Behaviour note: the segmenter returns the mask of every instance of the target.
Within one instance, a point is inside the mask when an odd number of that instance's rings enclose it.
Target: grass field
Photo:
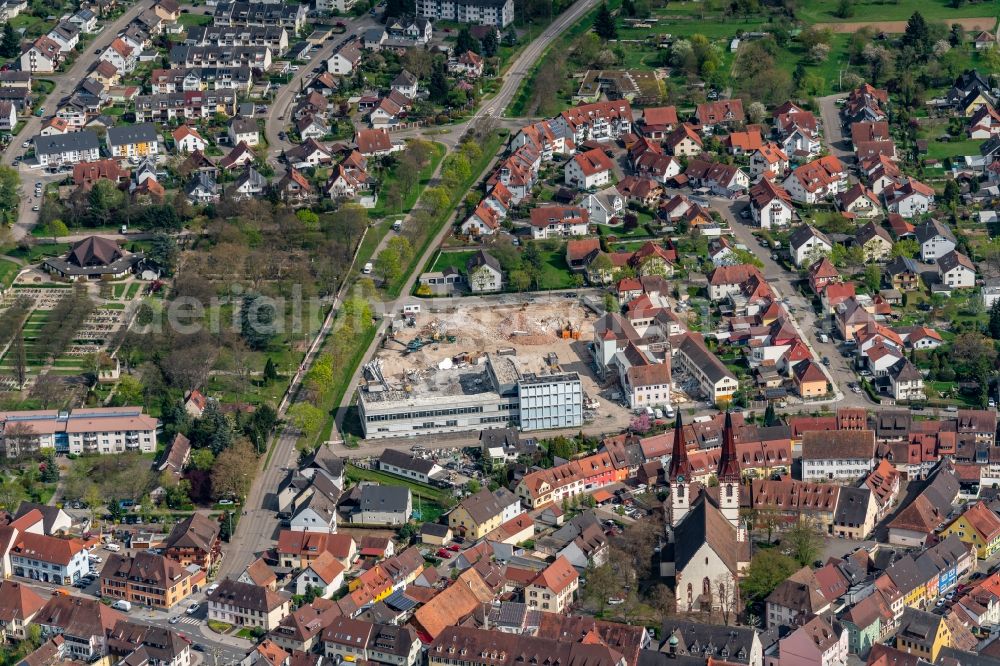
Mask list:
[[[371,217],[381,218],[387,215],[396,215],[410,212],[418,199],[428,184],[432,176],[445,154],[445,145],[435,142],[432,145],[431,158],[429,164],[420,171],[417,182],[411,190],[403,199],[401,210],[386,210],[387,203],[385,195],[380,198],[376,205],[370,212]],[[389,187],[397,178],[394,168],[385,177],[380,189],[383,194],[388,191]],[[397,165],[396,169],[401,168]]]
[[[442,271],[446,268],[450,267],[464,273],[466,269],[467,261],[476,253],[473,251],[455,251],[451,252],[440,252],[430,271]]]
[[[409,488],[414,495],[446,506],[451,503],[451,496],[441,489],[378,471],[359,467],[348,463],[346,470],[346,477],[353,482],[362,481],[370,481],[389,486],[400,486]]]
[[[202,14],[182,13],[178,21],[182,25],[185,27],[191,27],[208,25],[212,23],[213,19],[212,14]]]
[[[987,2],[966,3],[956,9],[949,0],[904,0],[880,2],[867,0],[853,3],[853,12],[851,16],[842,18],[835,15],[839,4],[828,0],[807,0],[799,4],[796,10],[797,17],[807,23],[880,21],[907,20],[915,11],[919,11],[927,20],[947,20],[955,18],[995,16],[996,12],[996,4]]]
[[[8,260],[0,259],[0,286],[6,287],[10,285],[20,268],[18,265]]]
[[[565,260],[565,248],[561,247],[559,249],[551,252],[542,251],[539,253],[543,259],[543,263],[539,279],[538,288],[544,290],[563,289],[575,287],[572,275]]]

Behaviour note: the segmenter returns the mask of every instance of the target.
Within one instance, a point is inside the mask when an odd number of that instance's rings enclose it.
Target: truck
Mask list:
[[[128,601],[119,599],[112,604],[112,608],[122,611],[127,612],[131,611],[131,603]]]

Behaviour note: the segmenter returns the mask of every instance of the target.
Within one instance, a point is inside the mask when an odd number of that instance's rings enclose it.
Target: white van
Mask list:
[[[818,333],[817,334],[817,338],[821,343],[825,343],[829,342],[829,338],[827,334],[822,332]]]
[[[655,415],[655,418],[659,420],[664,418],[664,415],[662,409],[658,408],[657,407],[654,411]]]
[[[129,612],[131,609],[131,602],[124,600],[117,600],[112,604],[112,608],[122,611]]]
[[[363,270],[363,274],[371,274],[373,270],[373,264],[372,262],[368,262],[364,265]]]
[[[392,230],[396,232],[400,232],[402,225],[402,220],[395,220],[392,226]]]
[[[109,543],[105,545],[105,547],[108,551],[115,552],[120,552],[122,547],[118,544],[113,543]]]

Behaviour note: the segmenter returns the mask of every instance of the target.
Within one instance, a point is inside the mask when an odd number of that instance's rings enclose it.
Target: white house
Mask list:
[[[872,218],[881,214],[881,205],[878,196],[868,188],[860,184],[856,184],[844,192],[837,195],[836,200],[838,205],[841,210],[858,218]]]
[[[611,224],[614,218],[620,218],[625,208],[625,200],[615,187],[610,187],[595,193],[586,195],[581,206],[587,211],[590,221],[597,224]]]
[[[304,595],[310,586],[323,598],[328,598],[344,585],[345,566],[329,552],[324,551],[310,562],[294,579],[296,595]]]
[[[416,98],[419,90],[418,80],[416,76],[404,69],[396,76],[390,84],[390,89],[395,90],[412,100]]]
[[[923,377],[918,369],[908,359],[904,358],[899,361],[889,369],[890,387],[893,398],[897,400],[925,400]]]
[[[885,199],[888,210],[893,213],[897,213],[905,218],[911,218],[929,211],[934,206],[935,193],[932,188],[910,177],[903,184],[893,187],[886,188],[882,193]]]
[[[752,152],[750,156],[749,168],[752,176],[756,177],[765,173],[779,176],[789,169],[789,159],[784,150],[776,144],[772,143],[767,143]]]
[[[347,75],[351,74],[356,66],[360,63],[362,54],[359,40],[354,40],[342,46],[337,52],[335,52],[327,62],[328,71],[334,74],[341,75]]]
[[[10,131],[17,125],[17,114],[15,105],[11,102],[7,101],[0,101],[0,131]]]
[[[471,291],[475,293],[484,293],[498,291],[502,288],[502,269],[498,260],[487,252],[480,250],[470,257],[467,263],[467,282]]]
[[[494,209],[482,203],[480,203],[470,217],[465,220],[461,226],[461,233],[472,236],[486,236],[493,235],[500,227],[500,217]]]
[[[916,241],[920,244],[921,260],[925,262],[932,262],[955,249],[957,242],[954,235],[948,227],[934,219],[929,219],[915,228]]]
[[[847,173],[842,163],[836,157],[829,155],[800,166],[793,170],[782,183],[794,201],[806,204],[813,204],[824,199],[829,198],[846,189],[847,179]]]
[[[749,189],[751,218],[762,229],[782,228],[791,224],[794,214],[791,197],[783,187],[769,178],[765,177]]]
[[[874,467],[875,439],[873,430],[837,430],[833,431],[807,431],[802,434],[802,481],[851,481],[865,477]]]
[[[257,146],[260,141],[260,132],[256,120],[240,117],[235,117],[230,122],[227,130],[227,134],[233,146],[237,146],[242,142],[251,147]],[[310,138],[308,137],[301,137],[304,139]]]
[[[582,189],[596,188],[609,183],[613,167],[612,161],[602,149],[596,148],[576,155],[566,164],[564,171],[566,184]]]
[[[99,60],[111,63],[122,76],[135,70],[137,59],[133,49],[126,44],[122,39],[116,38],[100,55]]]
[[[207,145],[205,141],[200,135],[197,130],[186,125],[182,125],[172,132],[177,153],[191,153],[195,151],[204,151]]]
[[[20,69],[25,72],[38,73],[54,73],[63,59],[63,54],[58,43],[43,35],[37,39],[28,49],[23,52],[20,58]]]
[[[63,53],[67,53],[75,48],[79,42],[80,29],[68,22],[60,22],[46,35],[60,45],[60,49]]]
[[[826,235],[809,225],[803,225],[792,232],[789,237],[789,248],[794,264],[799,267],[812,262],[821,256],[829,255],[833,248],[832,243]]]
[[[533,238],[538,239],[586,235],[589,221],[589,214],[586,208],[575,206],[541,206],[532,209],[530,221]]]
[[[937,266],[941,283],[951,288],[971,288],[975,286],[976,269],[972,261],[965,255],[956,250],[952,251],[937,259]]]

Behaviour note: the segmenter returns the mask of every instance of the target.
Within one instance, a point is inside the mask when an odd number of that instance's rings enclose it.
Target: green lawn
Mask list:
[[[430,271],[442,271],[446,268],[450,267],[455,269],[462,273],[465,273],[467,262],[475,253],[474,251],[455,251],[451,252],[440,252]]]
[[[573,277],[565,260],[565,248],[560,247],[557,251],[547,252],[543,251],[539,253],[543,259],[543,264],[540,274],[538,288],[544,290],[565,289],[574,287]]]
[[[433,141],[430,163],[420,171],[417,183],[403,198],[401,210],[390,211],[386,210],[387,201],[385,196],[381,196],[375,207],[370,212],[370,216],[378,218],[388,215],[395,215],[410,212],[421,194],[430,181],[431,177],[445,155],[445,145]],[[383,195],[388,191],[390,184],[397,180],[396,169],[400,168],[398,165],[384,176],[380,191]]]
[[[211,14],[204,14],[182,13],[178,21],[182,25],[186,27],[191,27],[208,25],[213,22],[213,18]]]
[[[8,260],[0,259],[0,286],[5,287],[10,285],[20,268],[18,265]]]
[[[915,11],[919,11],[926,19],[947,20],[955,18],[996,16],[996,4],[984,2],[980,3],[966,3],[956,9],[950,0],[899,0],[895,2],[884,2],[864,0],[853,3],[853,15],[842,19],[834,14],[838,8],[838,3],[830,0],[804,0],[797,5],[796,12],[797,17],[807,23],[907,20]]]
[[[939,159],[961,157],[968,155],[979,155],[980,147],[983,142],[979,140],[968,139],[964,140],[945,142],[931,139],[928,144],[928,151],[926,156],[930,158]]]
[[[359,481],[370,481],[389,486],[401,486],[409,488],[414,495],[446,506],[452,502],[451,497],[443,490],[375,470],[367,469],[348,464],[346,470],[346,477],[355,483]]]
[[[67,243],[40,243],[31,245],[26,251],[19,247],[11,250],[8,254],[13,257],[21,259],[29,263],[35,263],[46,257],[51,257],[66,254],[69,250],[71,246]]]

